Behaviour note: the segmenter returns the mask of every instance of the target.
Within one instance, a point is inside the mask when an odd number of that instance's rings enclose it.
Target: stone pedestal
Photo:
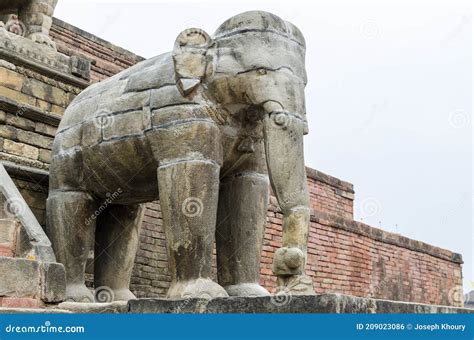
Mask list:
[[[128,313],[255,313],[474,313],[474,310],[469,309],[413,303],[365,298],[335,294],[323,294],[319,295],[301,295],[297,296],[281,295],[262,297],[242,297],[216,298],[211,300],[193,299],[170,300],[166,299],[142,299],[130,300],[128,304]]]

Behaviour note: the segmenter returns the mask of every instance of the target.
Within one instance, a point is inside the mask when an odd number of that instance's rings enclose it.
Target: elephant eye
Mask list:
[[[267,69],[263,68],[258,68],[260,69],[257,69],[258,74],[263,75],[267,74]]]

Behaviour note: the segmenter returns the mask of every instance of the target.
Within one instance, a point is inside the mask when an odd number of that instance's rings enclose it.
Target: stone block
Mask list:
[[[41,299],[46,302],[52,303],[53,302],[60,302],[65,299],[66,279],[65,270],[63,265],[59,263],[42,263],[40,272],[41,274]]]
[[[24,77],[18,73],[13,71],[6,68],[0,67],[0,85],[13,89],[13,90],[20,91],[23,85],[24,81]]]
[[[66,92],[60,89],[49,84],[44,83],[35,79],[29,78],[24,84],[21,91],[23,93],[57,105],[65,107],[67,105],[66,100]]]
[[[62,116],[64,114],[65,110],[65,108],[64,107],[52,104],[50,110],[51,112]]]
[[[20,129],[32,131],[35,129],[35,122],[32,121],[28,119],[21,117],[21,114],[15,115],[10,114],[6,114],[5,121],[6,124],[20,128]]]
[[[117,302],[105,303],[87,303],[65,302],[61,303],[56,307],[60,310],[66,310],[73,313],[105,313],[109,314],[126,313],[128,309],[127,302],[123,301],[115,301]],[[51,311],[55,312],[55,309],[51,309]]]
[[[28,131],[18,130],[16,136],[17,140],[20,142],[26,143],[47,149],[51,149],[52,147],[53,142],[53,138],[41,135],[40,134]]]
[[[19,297],[36,297],[38,292],[38,288],[40,284],[39,275],[39,266],[38,262],[25,259],[18,258],[0,257],[0,273],[2,273],[0,281],[0,296]]]
[[[6,125],[2,125],[1,127],[0,125],[0,137],[2,137],[8,139],[16,139],[16,131],[17,131],[14,127]]]
[[[55,136],[57,129],[56,127],[46,124],[37,122],[34,130],[39,133],[53,137]]]
[[[74,55],[70,57],[70,63],[71,73],[76,76],[80,77],[86,80],[90,80],[90,74],[91,64],[90,60],[87,59],[82,57]]]
[[[39,152],[39,160],[46,163],[50,163],[51,161],[51,151],[49,150],[44,149],[40,149]]]
[[[0,85],[0,96],[6,97],[17,102],[21,104],[26,104],[34,106],[36,102],[35,98],[26,94],[20,92]]]
[[[8,297],[0,297],[0,306],[4,308],[39,308],[43,305],[40,300],[32,298],[28,298]]]
[[[5,152],[35,160],[38,159],[39,152],[38,148],[22,143],[20,143],[14,142],[8,139],[5,139],[3,148]]]

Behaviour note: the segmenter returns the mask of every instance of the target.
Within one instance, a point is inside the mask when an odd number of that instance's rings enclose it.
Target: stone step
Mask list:
[[[30,307],[28,308],[42,307],[44,303],[53,303],[62,301],[65,297],[65,273],[63,265],[56,263],[46,263],[20,258],[4,257],[0,257],[0,273],[5,273],[0,276],[0,307]]]

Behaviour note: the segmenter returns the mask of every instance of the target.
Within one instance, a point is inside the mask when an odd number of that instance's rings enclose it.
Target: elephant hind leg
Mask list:
[[[121,205],[111,205],[102,213],[97,222],[94,269],[94,279],[96,291],[96,300],[100,302],[121,301],[127,301],[135,297],[129,288],[132,271],[136,254],[138,249],[139,239],[139,231],[140,223],[144,210],[142,205],[136,204],[127,206]]]
[[[94,302],[93,295],[85,285],[85,280],[84,276],[86,263],[89,252],[94,242],[94,235],[95,223],[94,212],[97,206],[95,199],[88,193],[77,191],[71,191],[51,190],[47,200],[47,226],[46,231],[52,243],[58,262],[62,263],[65,267],[66,273],[66,300],[78,302]]]

